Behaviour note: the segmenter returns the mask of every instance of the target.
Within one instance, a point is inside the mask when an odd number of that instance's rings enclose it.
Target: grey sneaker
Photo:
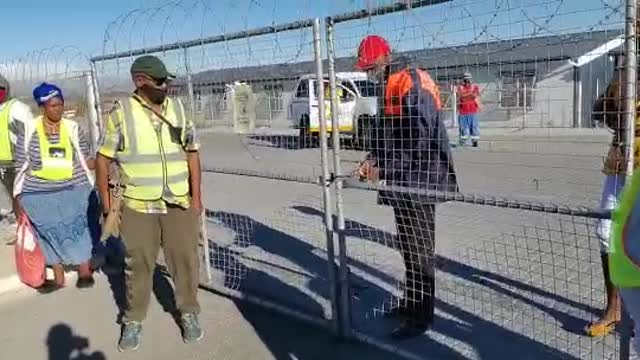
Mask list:
[[[182,314],[181,320],[182,324],[182,333],[183,339],[185,343],[193,343],[201,340],[204,336],[204,332],[199,324],[198,315],[192,313]]]
[[[140,345],[141,341],[142,329],[142,323],[135,321],[131,321],[123,323],[120,339],[118,345],[118,350],[121,352],[130,351],[134,351],[138,349]]]

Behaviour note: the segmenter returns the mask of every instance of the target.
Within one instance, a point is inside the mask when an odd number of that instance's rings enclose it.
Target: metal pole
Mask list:
[[[580,72],[580,68],[574,65],[574,88],[573,111],[573,128],[580,128],[582,123],[581,118],[582,120],[582,85]]]
[[[335,53],[334,24],[331,18],[327,18],[326,24],[327,40],[328,71],[331,94],[331,99],[333,142],[333,162],[335,178],[335,186],[336,206],[338,246],[339,269],[338,269],[340,304],[340,334],[347,339],[351,337],[351,312],[349,274],[349,269],[345,233],[346,229],[345,222],[343,202],[343,185],[340,154],[340,137],[338,104],[339,100],[336,95],[337,91],[335,64]]]
[[[527,100],[527,85],[526,81],[523,81],[523,121],[522,128],[525,129],[527,124],[527,105],[528,107]]]
[[[91,71],[84,74],[87,103],[88,117],[87,117],[90,140],[91,149],[92,153],[96,152],[98,148],[98,143],[100,136],[100,129],[97,111],[96,99],[95,96],[96,92],[94,88],[95,83],[93,79],[93,75]]]
[[[626,0],[626,21],[625,32],[626,36],[625,45],[625,82],[624,101],[625,109],[624,113],[626,128],[625,151],[627,161],[626,174],[628,179],[632,175],[634,168],[634,146],[636,91],[637,68],[636,51],[636,0]]]
[[[183,47],[184,55],[184,59],[186,78],[187,84],[187,88],[189,103],[189,108],[191,119],[194,123],[197,123],[195,117],[195,100],[194,89],[188,57],[188,47]]]
[[[322,59],[321,37],[320,30],[320,21],[317,17],[313,22],[314,54],[316,73],[316,85],[318,102],[320,139],[320,152],[322,172],[321,177],[321,185],[323,188],[323,201],[325,216],[324,220],[327,240],[328,276],[330,287],[330,298],[332,306],[331,327],[332,331],[339,336],[338,318],[340,313],[337,292],[336,271],[334,241],[333,221],[330,190],[331,184],[331,179],[329,171],[328,156],[328,149],[326,117],[324,102],[324,79]]]
[[[459,122],[458,117],[458,109],[457,90],[457,86],[458,85],[454,84],[451,86],[452,96],[451,95],[452,103],[451,105],[452,107],[453,120],[454,128],[455,126],[458,130],[458,136],[460,136],[460,131],[461,131]],[[458,143],[460,140],[460,138],[458,138]]]
[[[99,85],[96,63],[93,61],[91,61],[91,68],[90,66],[91,74],[91,79],[93,83],[92,85],[94,100],[94,104],[97,118],[97,122],[99,131],[101,131],[103,123],[104,124],[102,116],[102,110],[100,98]]]

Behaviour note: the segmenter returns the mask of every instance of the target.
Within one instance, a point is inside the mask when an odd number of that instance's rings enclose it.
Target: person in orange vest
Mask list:
[[[457,99],[459,131],[459,142],[461,146],[467,145],[470,138],[473,147],[478,147],[479,135],[479,130],[478,113],[481,109],[480,98],[480,93],[478,85],[472,83],[472,75],[466,71],[463,76],[463,83],[456,88],[457,95]]]
[[[394,57],[387,41],[382,37],[374,35],[364,38],[359,47],[356,68],[367,72],[368,78],[379,86],[383,95],[382,108],[371,133],[371,148],[367,158],[359,167],[360,178],[410,190],[425,190],[424,194],[386,190],[379,192],[379,203],[393,207],[397,229],[397,244],[405,263],[405,290],[404,297],[392,313],[404,317],[399,327],[393,330],[392,337],[400,340],[422,335],[432,326],[434,319],[435,273],[435,204],[444,199],[425,194],[429,190],[449,193],[458,191],[457,180],[445,126],[440,115],[441,106],[439,90],[427,71],[409,65],[408,61],[400,57]]]

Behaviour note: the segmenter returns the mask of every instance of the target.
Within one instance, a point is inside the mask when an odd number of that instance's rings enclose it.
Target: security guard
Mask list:
[[[369,79],[381,87],[383,96],[381,116],[372,132],[371,152],[360,168],[360,176],[371,180],[382,180],[390,186],[449,192],[456,192],[458,187],[446,129],[439,114],[441,106],[438,88],[426,71],[409,66],[406,60],[399,58],[393,59],[391,49],[386,40],[376,35],[365,37],[359,47],[356,68],[367,72]],[[395,312],[408,318],[392,333],[393,338],[404,339],[420,335],[430,328],[434,319],[435,273],[435,198],[403,192],[382,191],[379,195],[379,202],[393,207],[396,221],[399,247],[404,259],[406,269],[404,298]]]
[[[117,102],[106,123],[106,127],[98,154],[97,179],[105,214],[119,209],[110,209],[109,178],[110,163],[115,160],[125,180],[121,213],[120,232],[125,249],[125,263],[128,305],[125,315],[119,346],[120,351],[136,350],[140,344],[142,325],[149,303],[157,255],[162,245],[169,271],[175,284],[177,305],[181,315],[181,328],[184,341],[189,343],[199,341],[204,335],[199,323],[198,316],[200,309],[197,299],[199,276],[198,242],[199,238],[199,219],[203,209],[201,199],[201,171],[195,127],[191,119],[186,118],[183,105],[180,100],[167,97],[167,82],[175,76],[168,72],[163,62],[155,56],[142,56],[135,60],[131,68],[131,73],[136,89],[132,96]]]
[[[7,198],[13,198],[13,190],[16,171],[14,165],[14,151],[18,137],[26,133],[30,133],[33,128],[34,118],[30,109],[27,105],[16,99],[11,97],[10,84],[4,77],[0,76],[0,163],[1,181],[6,192]],[[15,215],[16,204],[14,199],[12,206],[12,210]]]

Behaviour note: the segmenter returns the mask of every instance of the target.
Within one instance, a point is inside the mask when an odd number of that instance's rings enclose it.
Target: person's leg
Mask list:
[[[204,335],[200,327],[197,316],[201,310],[197,298],[199,283],[199,265],[198,246],[200,235],[200,214],[192,209],[184,209],[177,207],[169,207],[167,215],[161,217],[162,244],[168,269],[174,282],[176,290],[176,305],[181,314],[183,337],[186,342],[199,341]]]
[[[460,122],[460,145],[467,145],[469,138],[469,119],[467,115],[461,115],[459,116]]]
[[[617,290],[610,280],[610,275],[608,259],[609,240],[611,232],[611,220],[605,219],[599,221],[596,230],[597,235],[600,241],[601,261],[606,293],[606,307],[600,319],[590,324],[584,329],[588,336],[602,336],[607,334],[612,331],[616,324],[620,319],[620,298]],[[617,205],[617,198],[624,184],[624,176],[614,175],[610,175],[605,178],[601,200],[601,208],[607,210],[613,210]]]
[[[471,115],[470,116],[470,136],[473,146],[474,147],[478,147],[478,142],[480,137],[479,126],[479,119],[477,114],[473,114]]]
[[[403,301],[404,312],[409,318],[391,333],[394,338],[402,339],[420,335],[431,326],[434,316],[434,296],[435,292],[434,267],[434,236],[433,205],[425,204],[412,204],[404,201],[403,207],[394,207],[396,221],[398,233],[398,242],[404,261],[406,270],[405,297]]]
[[[127,306],[124,313],[124,323],[118,348],[122,351],[135,350],[140,346],[141,330],[141,322],[145,319],[151,295],[153,283],[153,276],[160,245],[160,224],[159,215],[140,213],[123,205],[121,216],[121,235],[125,249],[125,275],[127,294]]]
[[[633,345],[637,353],[640,354],[640,288],[621,288],[620,291],[621,298],[624,303],[625,309],[633,321],[633,325],[635,336],[634,335]]]

